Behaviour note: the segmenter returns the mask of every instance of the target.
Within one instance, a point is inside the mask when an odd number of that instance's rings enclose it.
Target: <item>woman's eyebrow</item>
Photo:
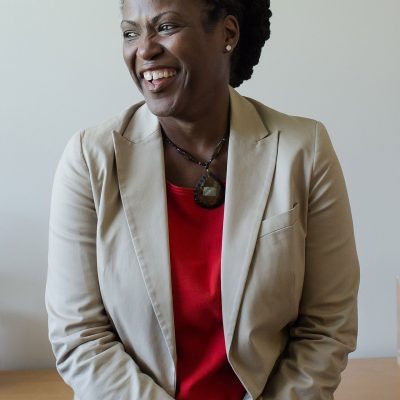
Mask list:
[[[173,11],[166,11],[159,14],[152,18],[151,22],[153,23],[151,24],[156,24],[164,15],[169,14],[174,14],[178,16],[180,16],[182,15],[177,12]],[[122,20],[121,22],[121,26],[125,24],[126,25],[134,26],[134,27],[138,26],[138,23],[134,21],[128,20]]]

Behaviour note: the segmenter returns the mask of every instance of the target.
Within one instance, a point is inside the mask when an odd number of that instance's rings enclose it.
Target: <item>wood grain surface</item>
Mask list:
[[[350,360],[349,364],[342,376],[342,381],[335,395],[335,400],[400,400],[400,367],[397,363],[395,358],[377,358],[373,359],[358,359]],[[64,383],[55,370],[38,370],[30,371],[0,372],[0,400],[72,400],[73,396],[72,390]]]
[[[335,396],[335,400],[400,400],[400,368],[395,358],[374,358],[370,359],[356,359],[350,360],[348,366],[342,375],[342,381],[337,390]]]
[[[56,370],[36,370],[34,371],[20,371],[0,372],[0,400],[72,400],[73,396],[73,392],[61,379]]]

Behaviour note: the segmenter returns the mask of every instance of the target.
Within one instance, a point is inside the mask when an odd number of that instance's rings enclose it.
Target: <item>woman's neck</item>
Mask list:
[[[196,107],[198,112],[188,118],[170,117],[159,117],[160,125],[164,132],[174,143],[195,155],[201,156],[210,153],[221,139],[225,136],[229,127],[229,91],[226,96],[222,97],[220,101],[210,104],[206,104],[202,107]]]

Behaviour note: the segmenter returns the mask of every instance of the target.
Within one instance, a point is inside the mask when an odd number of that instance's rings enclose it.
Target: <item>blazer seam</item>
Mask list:
[[[286,230],[293,227],[297,222],[297,220],[292,223],[288,225],[282,227],[276,228],[273,230],[265,233],[259,236],[258,236],[257,240],[261,239],[272,234],[282,231]]]
[[[311,181],[313,180],[315,168],[316,160],[317,147],[318,135],[318,121],[316,121],[315,123],[315,127],[314,144],[314,150],[312,168],[312,172]]]
[[[88,174],[90,173],[88,165],[84,155],[83,148],[83,137],[85,133],[85,130],[81,130],[79,135],[80,137],[80,153],[81,159],[87,170]]]
[[[86,160],[83,149],[83,141],[86,130],[82,130],[79,135],[80,139],[80,156],[82,164],[83,164],[86,169],[87,173],[87,177],[88,183],[90,186],[91,199],[93,203],[93,206],[97,216],[98,216],[98,207],[95,201],[95,196],[93,183],[91,177],[89,166]]]

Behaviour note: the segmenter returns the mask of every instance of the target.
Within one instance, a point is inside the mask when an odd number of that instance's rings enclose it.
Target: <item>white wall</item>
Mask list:
[[[120,48],[118,0],[106,1],[0,0],[0,312],[0,369],[20,369],[52,366],[54,362],[48,342],[44,298],[47,257],[47,229],[51,182],[58,158],[68,138],[77,130],[102,121],[140,98],[123,65]],[[318,118],[327,125],[346,175],[352,206],[362,272],[360,296],[360,326],[359,345],[355,357],[395,355],[395,275],[400,274],[399,237],[398,228],[400,221],[397,200],[400,195],[399,140],[400,46],[400,2],[396,0],[335,0],[273,0],[272,38],[268,43],[252,80],[241,88],[241,92],[285,112]]]

